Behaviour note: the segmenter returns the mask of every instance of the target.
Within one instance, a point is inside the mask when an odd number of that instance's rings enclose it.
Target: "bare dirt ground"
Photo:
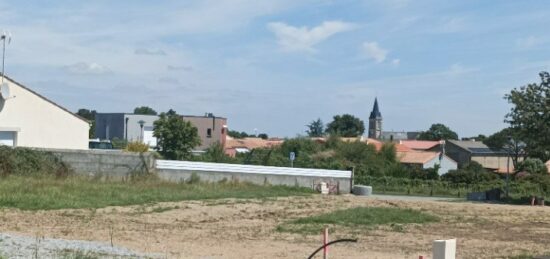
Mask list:
[[[550,253],[550,207],[538,207],[435,201],[411,201],[389,200],[349,196],[324,196],[317,195],[310,197],[297,197],[260,200],[237,200],[233,199],[201,201],[190,201],[163,203],[144,206],[114,207],[92,210],[21,211],[13,209],[0,210],[0,232],[19,234],[30,236],[97,241],[109,243],[139,252],[160,254],[168,258],[307,258],[321,243],[320,235],[307,235],[276,232],[276,226],[291,219],[346,208],[361,206],[375,206],[409,208],[417,209],[441,217],[440,222],[421,225],[403,225],[398,228],[387,226],[372,228],[336,228],[330,239],[353,237],[359,239],[358,243],[337,244],[330,250],[331,258],[416,258],[420,255],[430,258],[432,241],[436,239],[458,238],[458,258],[501,258],[521,254],[537,255]]]

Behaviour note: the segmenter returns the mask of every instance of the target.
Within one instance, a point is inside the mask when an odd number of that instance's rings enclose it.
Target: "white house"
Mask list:
[[[440,175],[444,174],[452,170],[457,170],[457,163],[446,155],[442,155],[441,152],[409,151],[407,152],[397,152],[397,157],[401,163],[406,165],[417,166],[423,169],[433,168],[437,163],[440,167],[438,174]]]
[[[11,146],[64,149],[88,149],[89,122],[19,83],[5,76],[4,81],[5,85],[1,87],[2,96],[0,98],[0,144]]]

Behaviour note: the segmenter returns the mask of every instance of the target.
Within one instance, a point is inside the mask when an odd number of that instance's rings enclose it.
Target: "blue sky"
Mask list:
[[[490,134],[504,127],[503,119],[510,107],[502,96],[513,88],[538,80],[538,72],[550,69],[550,9],[545,1],[418,1],[406,0],[362,1],[340,0],[266,1],[250,0],[160,1],[66,1],[0,1],[0,28],[11,31],[13,39],[7,50],[6,74],[75,112],[79,108],[95,109],[101,112],[131,112],[135,106],[148,105],[161,112],[172,108],[182,114],[202,114],[209,112],[228,118],[230,129],[252,132],[256,129],[274,136],[292,136],[303,134],[307,123],[319,117],[328,123],[335,114],[349,113],[367,121],[375,96],[379,99],[385,130],[425,130],[433,123],[445,123],[464,137],[480,134]]]

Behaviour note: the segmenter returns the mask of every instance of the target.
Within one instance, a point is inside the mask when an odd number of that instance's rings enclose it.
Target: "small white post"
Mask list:
[[[433,255],[432,259],[455,259],[456,255],[456,239],[451,239],[447,240],[434,240],[433,245]]]
[[[325,227],[323,233],[323,245],[325,245],[329,242],[328,233],[328,227]],[[328,247],[324,247],[323,252],[323,259],[328,259]]]

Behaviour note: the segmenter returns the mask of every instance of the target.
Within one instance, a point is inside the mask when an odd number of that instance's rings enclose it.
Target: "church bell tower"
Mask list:
[[[370,114],[369,120],[368,135],[369,138],[377,139],[381,139],[382,129],[382,116],[380,112],[377,100],[377,98],[375,98],[373,109]]]

